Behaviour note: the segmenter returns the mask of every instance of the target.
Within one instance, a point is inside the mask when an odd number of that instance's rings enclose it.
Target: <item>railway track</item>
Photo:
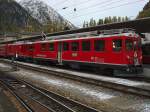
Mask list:
[[[17,80],[13,78],[2,78],[4,79],[0,79],[1,84],[11,92],[19,101],[24,107],[27,111],[28,112],[100,112],[92,108],[78,102],[68,99],[60,95],[56,94],[52,92],[50,92],[41,88],[38,88],[26,82]]]
[[[73,71],[74,72],[67,72],[66,70],[60,69],[53,69],[55,68],[49,69],[49,67],[40,66],[32,64],[23,63],[21,62],[17,62],[17,65],[18,67],[27,69],[40,72],[53,75],[56,76],[57,76],[70,79],[72,80],[76,80],[82,82],[90,84],[92,84],[108,88],[127,93],[129,93],[142,96],[150,97],[150,89],[145,88],[142,81],[137,82],[136,81],[137,85],[139,85],[140,82],[141,84],[141,86],[135,86],[133,85],[132,87],[132,83],[133,83],[135,82],[131,80],[131,81],[127,79],[122,79],[120,78],[119,80],[127,81],[131,82],[128,86],[128,84],[119,81],[119,83],[116,82],[116,80],[108,81],[112,78],[107,79],[109,80],[98,79],[99,76],[94,78],[93,77],[88,75],[88,77],[83,74],[82,76],[82,72],[80,75]],[[10,61],[6,60],[0,60],[3,61],[5,63],[11,64],[10,63]],[[145,81],[147,87],[149,85],[150,87],[149,83],[146,83]]]

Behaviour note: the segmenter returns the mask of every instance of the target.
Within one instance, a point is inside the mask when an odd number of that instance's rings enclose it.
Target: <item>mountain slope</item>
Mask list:
[[[142,11],[139,13],[138,18],[149,17],[150,17],[150,1],[144,6],[143,11]]]
[[[41,27],[41,24],[35,19],[23,8],[16,2],[13,0],[0,0],[0,16],[1,14],[0,19],[0,31],[5,32],[23,31],[27,29],[28,29],[29,26],[30,28],[30,29],[35,31]]]
[[[19,3],[35,18],[42,24],[46,24],[50,22],[53,23],[51,22],[56,22],[60,24],[66,25],[67,27],[72,28],[74,27],[74,25],[70,23],[70,22],[65,19],[52,8],[42,1],[40,0],[21,0]]]

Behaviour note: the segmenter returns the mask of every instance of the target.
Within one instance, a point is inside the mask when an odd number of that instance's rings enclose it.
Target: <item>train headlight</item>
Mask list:
[[[143,58],[143,56],[140,56],[141,61]]]
[[[134,52],[134,58],[137,58],[137,52]]]
[[[130,56],[127,56],[128,61],[130,58]]]

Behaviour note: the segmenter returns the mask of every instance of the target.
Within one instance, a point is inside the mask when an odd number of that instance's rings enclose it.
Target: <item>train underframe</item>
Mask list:
[[[102,64],[96,63],[84,62],[70,61],[67,60],[67,61],[62,60],[62,63],[60,64],[57,59],[46,59],[40,58],[24,57],[19,57],[14,60],[16,60],[29,62],[34,63],[44,64],[51,65],[61,65],[73,68],[74,69],[79,69],[77,70],[84,69],[89,69],[94,70],[94,72],[105,75],[110,75],[110,76],[114,75],[115,70],[116,70],[120,71],[124,73],[128,73],[130,74],[134,73],[138,74],[143,72],[143,68],[142,65],[125,65],[109,64]],[[11,57],[7,57],[10,59],[11,59]]]

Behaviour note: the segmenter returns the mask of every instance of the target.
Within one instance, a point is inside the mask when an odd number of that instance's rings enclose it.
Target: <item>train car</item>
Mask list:
[[[60,65],[65,65],[69,66],[73,68],[80,68],[85,67],[94,69],[98,71],[104,71],[109,74],[113,74],[114,69],[115,70],[120,70],[130,72],[142,72],[142,57],[141,40],[140,36],[133,31],[134,30],[124,29],[120,29],[118,30],[101,31],[100,34],[93,36],[92,35],[84,36],[74,34],[74,36],[68,35],[71,37],[65,36],[67,35],[61,36],[50,37],[50,40],[43,41],[33,42],[10,44],[7,45],[7,53],[8,57],[12,57],[16,55],[16,53],[19,59],[40,61],[38,60],[49,62],[51,65],[51,62],[56,63]],[[3,54],[1,49],[0,54]]]
[[[143,63],[146,64],[150,64],[150,42],[148,42],[142,45],[143,57]]]
[[[4,57],[3,58],[7,56],[7,44],[3,45],[0,45],[0,57]]]
[[[109,73],[113,73],[114,70],[121,70],[125,71],[132,72],[142,71],[142,56],[141,43],[141,39],[139,35],[138,35],[133,31],[129,31],[119,30],[118,32],[112,33],[104,33],[97,36],[78,37],[78,38],[71,37],[67,39],[62,39],[60,38],[52,40],[47,41],[35,42],[31,44],[33,58],[36,59],[47,60],[56,62],[61,65],[68,65],[74,68],[79,68],[83,66],[91,67],[96,69],[97,70],[101,70],[106,71]]]

